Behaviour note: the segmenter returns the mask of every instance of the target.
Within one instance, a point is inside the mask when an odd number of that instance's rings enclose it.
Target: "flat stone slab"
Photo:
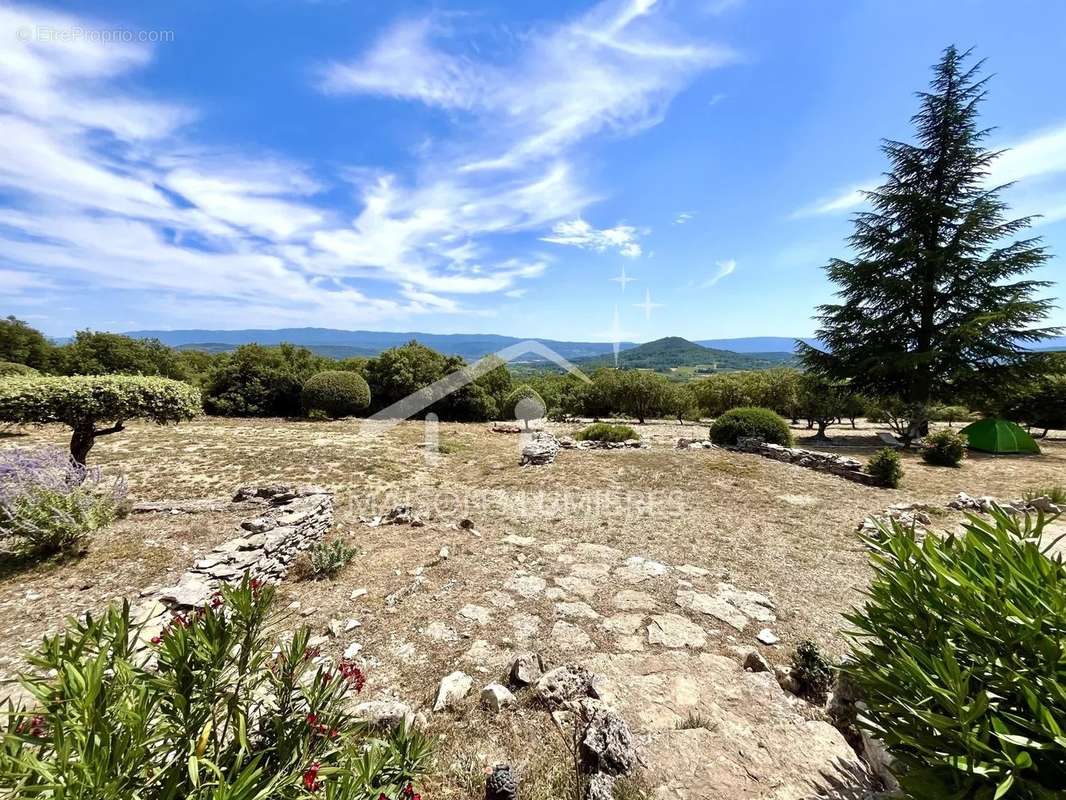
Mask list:
[[[483,606],[473,604],[469,604],[464,606],[458,611],[457,616],[464,620],[477,623],[479,625],[487,625],[491,620],[491,613],[489,609]]]
[[[595,649],[595,644],[584,630],[576,625],[560,620],[555,623],[550,634],[550,638],[553,644],[564,652],[587,651]]]
[[[736,607],[719,596],[715,596],[690,590],[681,590],[677,592],[675,601],[678,606],[686,610],[711,616],[731,626],[737,630],[743,630],[748,622],[748,618]]]
[[[866,769],[843,738],[829,723],[808,720],[806,707],[783,692],[770,673],[746,673],[738,661],[718,655],[678,651],[652,653],[618,653],[593,655],[580,662],[597,675],[597,693],[625,718],[643,747],[652,796],[660,800],[805,800],[830,787],[830,776],[855,793],[826,794],[831,797],[860,797],[868,778]]]
[[[585,600],[592,600],[600,591],[592,582],[585,578],[572,576],[558,577],[553,579],[556,584],[564,590]]]
[[[660,645],[669,648],[701,648],[706,644],[707,638],[706,632],[699,626],[686,617],[680,615],[668,614],[653,615],[647,629],[648,643]]]
[[[636,590],[627,590],[621,591],[614,595],[611,602],[614,607],[620,610],[626,611],[639,610],[651,610],[656,608],[657,604],[656,600],[649,594]]]
[[[510,577],[504,585],[505,589],[514,593],[526,599],[532,599],[542,592],[546,586],[546,581],[538,576],[527,574],[515,574]]]
[[[579,601],[573,602],[560,602],[555,604],[555,610],[561,617],[572,619],[590,619],[594,620],[600,618],[600,614],[587,603]]]
[[[523,642],[528,641],[534,638],[538,635],[542,622],[541,618],[535,615],[525,612],[519,611],[508,617],[508,622],[512,628],[515,638]]]
[[[644,618],[643,614],[620,614],[604,619],[601,624],[600,627],[612,633],[622,635],[634,634],[642,626]]]
[[[615,569],[613,573],[614,578],[625,583],[635,584],[662,577],[669,571],[669,567],[664,564],[638,556],[633,556],[626,560],[624,565]]]

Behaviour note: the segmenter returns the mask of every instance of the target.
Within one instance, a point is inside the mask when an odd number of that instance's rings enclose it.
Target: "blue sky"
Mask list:
[[[601,3],[248,1],[0,3],[0,313],[14,313],[55,336],[86,327],[105,330],[314,326],[441,332],[486,332],[570,339],[808,335],[813,307],[832,296],[821,267],[830,256],[844,255],[849,216],[884,168],[878,140],[910,136],[908,120],[943,46],[973,46],[995,75],[983,114],[995,145],[1015,148],[996,166],[995,180],[1017,180],[1008,196],[1018,212],[1045,214],[1037,230],[1056,256],[1041,278],[1062,279],[1066,238],[1066,73],[1061,60],[1066,4],[1034,0],[1015,2],[756,2],[752,0],[620,0]]]

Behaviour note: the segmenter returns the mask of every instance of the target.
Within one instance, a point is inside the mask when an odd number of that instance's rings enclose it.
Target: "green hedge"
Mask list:
[[[929,464],[939,466],[958,467],[966,454],[967,440],[965,436],[950,430],[940,430],[926,437],[923,442],[922,457]]]
[[[304,383],[301,395],[302,405],[305,413],[320,412],[331,418],[353,416],[365,410],[370,404],[371,399],[369,386],[362,376],[355,372],[334,370],[329,370],[315,374]]]
[[[29,366],[18,363],[6,361],[0,361],[0,378],[15,376],[30,376],[39,375],[39,371]]]
[[[607,442],[622,442],[641,438],[634,429],[627,425],[598,422],[588,426],[574,434],[574,439]]]
[[[735,445],[740,438],[753,437],[762,438],[765,442],[787,446],[792,445],[792,436],[787,422],[781,417],[770,409],[754,407],[742,407],[729,410],[717,418],[710,429],[710,437],[715,444],[728,446]]]
[[[880,450],[869,459],[866,466],[866,472],[878,480],[879,485],[891,488],[898,488],[903,475],[903,469],[900,455],[891,448],[887,447]]]

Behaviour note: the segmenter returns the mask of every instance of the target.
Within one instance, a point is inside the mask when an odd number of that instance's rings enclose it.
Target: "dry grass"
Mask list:
[[[904,480],[897,491],[871,488],[775,461],[719,450],[675,451],[676,437],[705,437],[706,426],[654,423],[639,427],[646,450],[562,451],[552,467],[519,468],[517,436],[493,433],[488,425],[441,424],[442,455],[427,460],[420,423],[405,423],[367,439],[358,421],[305,422],[206,419],[167,428],[138,424],[97,444],[90,460],[128,479],[133,499],[226,496],[240,484],[286,482],[326,484],[337,492],[337,523],[332,535],[360,548],[360,555],[331,581],[283,583],[280,602],[291,607],[290,624],[310,624],[321,632],[331,618],[359,618],[359,638],[371,663],[368,696],[391,692],[426,703],[443,673],[465,668],[480,685],[498,677],[504,666],[491,656],[513,646],[502,622],[481,628],[457,623],[456,612],[467,603],[478,603],[516,569],[560,575],[551,547],[578,542],[598,543],[672,564],[695,564],[712,570],[713,576],[774,597],[783,654],[805,637],[830,654],[840,655],[840,613],[859,600],[858,589],[866,582],[866,554],[853,533],[860,519],[893,503],[912,500],[940,508],[958,492],[1016,498],[1028,489],[1062,483],[1066,470],[1066,439],[1043,440],[1044,455],[1033,457],[970,456],[959,470],[928,466],[914,453],[904,453]],[[170,581],[199,555],[233,534],[236,514],[130,517],[97,536],[85,558],[0,577],[0,675],[16,666],[12,655],[68,616]],[[470,799],[481,794],[480,767],[501,759],[521,763],[539,788],[528,797],[566,797],[561,745],[533,709],[492,718],[471,709],[434,721],[446,735],[433,796]],[[380,512],[405,501],[423,513],[425,527],[364,527],[358,517]],[[873,425],[832,429],[841,451],[865,459],[878,447]],[[543,637],[556,615],[548,599],[534,599],[519,607],[548,621],[535,645],[554,664],[570,657]],[[0,440],[0,447],[65,442],[61,428],[47,428]],[[456,628],[456,641],[434,641],[422,633],[434,621]],[[422,588],[393,607],[384,598],[413,583],[421,573]],[[724,630],[715,646],[751,641],[751,634]],[[534,547],[516,547],[500,541],[510,534],[536,539]],[[663,608],[673,608],[673,585],[663,585],[659,597]],[[819,447],[802,427],[795,429],[799,445]],[[589,629],[595,644],[607,648],[606,634]],[[579,425],[548,425],[557,433],[570,434]],[[473,533],[456,525],[464,517],[475,522]],[[937,521],[948,527],[958,516],[944,513]],[[349,596],[359,586],[369,591],[356,601]],[[450,557],[437,563],[442,545]],[[331,645],[338,655],[346,640]]]

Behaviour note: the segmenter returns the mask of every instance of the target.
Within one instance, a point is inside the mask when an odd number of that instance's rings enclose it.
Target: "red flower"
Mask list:
[[[366,675],[354,662],[349,659],[344,659],[340,662],[339,669],[343,678],[348,682],[349,686],[353,687],[357,693],[362,691],[366,681]]]
[[[210,599],[210,603],[211,607],[216,609],[220,607],[224,604],[224,598],[221,592],[215,592]]]
[[[153,636],[150,640],[151,644],[153,645],[157,645],[161,644],[162,639],[161,636],[157,635],[158,636]]]
[[[305,789],[310,792],[316,792],[322,788],[322,782],[317,779],[320,766],[319,762],[314,762],[303,772],[303,784]]]

